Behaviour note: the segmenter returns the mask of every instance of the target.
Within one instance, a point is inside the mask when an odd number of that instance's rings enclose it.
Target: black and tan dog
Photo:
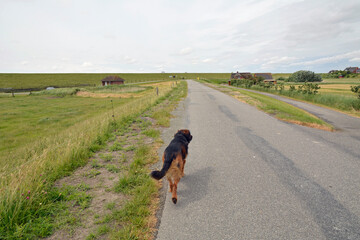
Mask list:
[[[159,180],[166,175],[170,185],[169,191],[172,192],[172,200],[175,205],[177,202],[177,185],[180,180],[184,175],[184,168],[186,160],[188,153],[188,145],[192,139],[192,135],[191,135],[189,130],[185,129],[179,131],[174,135],[174,139],[170,143],[165,150],[163,156],[163,166],[161,171],[152,171],[151,176],[156,179]]]

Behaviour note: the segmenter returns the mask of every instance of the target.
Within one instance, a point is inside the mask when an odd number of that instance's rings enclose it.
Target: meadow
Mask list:
[[[0,73],[0,88],[27,89],[32,88],[39,89],[43,89],[50,86],[55,87],[69,87],[84,86],[88,85],[93,86],[101,86],[101,80],[107,76],[112,75],[117,75],[125,80],[125,84],[149,81],[158,81],[173,80],[202,78],[211,79],[230,79],[230,73],[98,73],[100,74],[94,73],[89,74],[85,73],[73,74],[75,73],[63,74],[28,74]],[[174,78],[169,78],[169,76],[177,76]]]
[[[62,198],[58,192],[51,191],[53,183],[58,179],[68,175],[77,168],[86,164],[90,156],[99,150],[110,137],[111,133],[122,127],[133,116],[145,111],[159,102],[169,97],[169,93],[175,88],[175,81],[169,81],[169,75],[176,75],[175,79],[180,85],[185,84],[180,79],[195,79],[199,78],[210,82],[223,83],[229,79],[230,73],[164,73],[160,74],[117,74],[130,85],[100,87],[100,80],[110,74],[0,74],[0,88],[10,88],[21,89],[34,88],[43,89],[49,86],[66,87],[23,94],[17,94],[13,97],[7,93],[0,94],[0,239],[9,235],[16,236],[28,231],[34,219],[38,219],[41,224],[41,214],[50,215],[52,204]],[[319,93],[315,96],[305,96],[302,100],[315,102],[346,111],[360,116],[359,111],[353,109],[351,104],[360,102],[350,90],[350,86],[360,84],[360,79],[352,78],[350,79],[323,79]],[[302,121],[310,124],[325,125],[316,119],[309,118],[304,112],[286,108],[268,98],[254,94],[243,93],[239,92],[243,101],[247,97],[266,104],[257,106],[281,119],[290,121],[295,117]],[[165,115],[165,119],[169,118],[169,113],[159,111],[158,115]],[[291,75],[274,74],[274,77]],[[150,81],[152,83],[142,84],[137,83]],[[159,95],[156,94],[155,88],[159,88]],[[344,110],[344,106],[350,106],[348,110]],[[51,230],[42,233],[46,236]]]
[[[58,200],[60,196],[53,196],[51,189],[54,181],[68,175],[75,169],[86,164],[90,156],[101,148],[104,143],[116,129],[121,127],[127,118],[138,114],[148,109],[162,99],[166,98],[175,86],[175,82],[163,82],[131,87],[121,86],[117,87],[118,94],[132,93],[136,94],[128,97],[121,96],[115,98],[103,96],[84,97],[75,95],[81,89],[57,89],[13,97],[7,96],[0,97],[0,217],[0,238],[13,237],[28,230],[23,228],[31,226],[30,222],[36,220],[44,212],[48,212],[54,202]],[[98,89],[93,89],[95,93],[104,94],[109,91],[117,92],[114,87],[105,87],[102,91]],[[159,90],[157,95],[155,88]]]

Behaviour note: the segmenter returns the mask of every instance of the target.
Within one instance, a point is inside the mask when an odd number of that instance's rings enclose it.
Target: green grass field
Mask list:
[[[8,233],[24,232],[32,220],[49,209],[60,196],[44,195],[44,192],[50,191],[53,181],[69,174],[76,168],[85,164],[93,152],[98,151],[114,130],[122,125],[126,119],[147,109],[168,96],[168,94],[175,86],[174,82],[161,82],[142,86],[131,87],[119,86],[117,94],[124,96],[129,91],[132,95],[128,97],[107,97],[100,91],[95,89],[94,97],[82,97],[74,94],[74,89],[57,89],[36,94],[12,97],[7,96],[0,97],[0,209],[0,238],[6,237]],[[159,95],[156,94],[155,87],[159,89]],[[110,91],[116,93],[116,88]],[[181,87],[186,83],[180,82]]]
[[[0,170],[5,161],[2,159],[10,154],[14,156],[17,149],[30,143],[39,138],[53,135],[80,122],[97,115],[106,114],[112,109],[112,105],[109,99],[86,98],[69,96],[61,98],[50,95],[44,95],[42,96],[17,96],[14,98],[7,97],[0,98],[0,163]],[[112,99],[115,108],[132,100],[129,99]]]
[[[57,87],[69,87],[85,85],[94,85],[98,86],[101,85],[101,80],[107,76],[112,75],[117,75],[125,80],[125,84],[149,81],[154,81],[171,80],[170,76],[177,76],[172,80],[187,79],[194,79],[198,78],[207,79],[230,79],[230,73],[143,73],[103,73],[99,74],[95,73],[89,74],[75,74],[71,73],[67,74],[17,74],[9,73],[11,74],[0,73],[0,88],[28,89],[29,88],[40,88],[42,89],[50,86]]]

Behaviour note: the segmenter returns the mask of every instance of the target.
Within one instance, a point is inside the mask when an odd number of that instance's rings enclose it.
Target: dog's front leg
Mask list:
[[[182,178],[185,174],[184,173],[184,169],[186,161],[184,158],[182,168]]]

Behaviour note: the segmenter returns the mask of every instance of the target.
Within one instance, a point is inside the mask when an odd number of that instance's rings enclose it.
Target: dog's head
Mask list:
[[[175,136],[179,134],[180,134],[184,136],[189,143],[192,139],[192,136],[189,130],[187,129],[180,129],[182,130],[178,130],[178,131],[175,135]]]

